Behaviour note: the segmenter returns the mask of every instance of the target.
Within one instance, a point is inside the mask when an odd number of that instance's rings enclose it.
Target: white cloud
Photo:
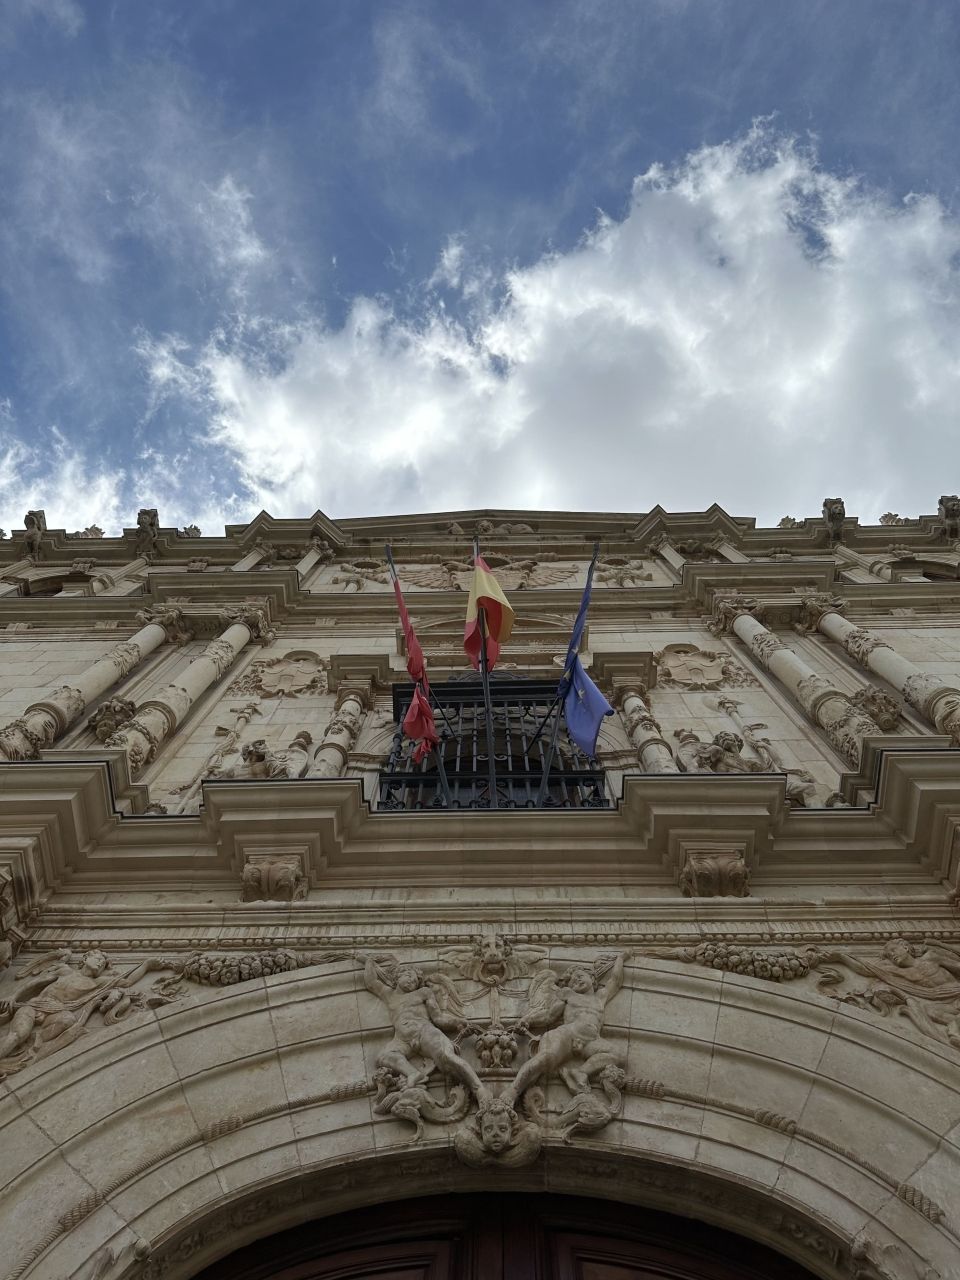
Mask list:
[[[75,37],[84,25],[85,16],[81,7],[75,0],[1,0],[0,5],[0,44],[5,31],[8,35],[20,24],[34,18],[41,19],[68,37]]]
[[[122,471],[107,470],[86,458],[54,428],[41,442],[30,444],[5,432],[0,449],[0,525],[9,534],[12,529],[22,529],[24,512],[34,509],[44,509],[48,527],[74,530],[95,523],[111,533],[118,533],[124,524],[132,525],[133,521],[125,510],[122,498],[124,475]]]
[[[819,169],[811,153],[759,126],[742,140],[701,150],[675,169],[654,168],[636,180],[629,211],[621,221],[602,217],[578,246],[495,280],[489,294],[506,287],[506,300],[469,325],[456,323],[436,301],[417,324],[399,317],[384,300],[357,299],[339,331],[314,323],[262,331],[259,353],[221,339],[193,358],[178,350],[179,372],[154,363],[154,376],[210,413],[209,439],[234,454],[253,511],[263,504],[279,514],[321,508],[340,515],[481,505],[645,510],[657,502],[676,510],[703,508],[713,502],[772,523],[783,513],[817,514],[824,495],[843,494],[849,512],[871,521],[889,507],[904,514],[935,510],[938,493],[956,488],[960,476],[944,474],[944,462],[955,456],[956,407],[960,402],[959,226],[932,197],[898,202]],[[444,249],[432,283],[475,280],[464,241],[454,237]]]

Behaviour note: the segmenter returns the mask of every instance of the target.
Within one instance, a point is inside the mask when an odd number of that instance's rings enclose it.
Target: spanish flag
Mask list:
[[[464,636],[464,648],[475,669],[480,669],[481,635],[478,612],[481,607],[484,611],[484,622],[487,669],[492,670],[499,655],[501,644],[508,640],[512,632],[514,613],[500,586],[486,562],[478,554],[475,558],[475,568],[468,599]]]

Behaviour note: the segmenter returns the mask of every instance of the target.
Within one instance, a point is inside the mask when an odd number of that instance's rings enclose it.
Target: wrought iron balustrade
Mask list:
[[[536,808],[552,729],[552,718],[543,726],[556,695],[556,683],[495,674],[490,680],[498,808]],[[441,739],[440,747],[452,807],[462,809],[490,808],[490,790],[484,698],[480,677],[471,676],[432,686],[435,720]],[[397,730],[388,760],[380,770],[377,807],[381,811],[410,811],[445,808],[436,756],[432,753],[418,765],[413,759],[414,744],[402,736],[400,726],[410,703],[414,686],[405,683],[393,687],[393,711]],[[603,770],[581,752],[568,737],[563,721],[543,803],[544,808],[602,808],[610,806]]]

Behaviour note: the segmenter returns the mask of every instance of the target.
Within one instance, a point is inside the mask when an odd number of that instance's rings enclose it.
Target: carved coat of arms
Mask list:
[[[692,644],[670,644],[654,656],[659,668],[658,684],[662,687],[690,690],[710,690],[757,683],[727,652],[705,651]]]

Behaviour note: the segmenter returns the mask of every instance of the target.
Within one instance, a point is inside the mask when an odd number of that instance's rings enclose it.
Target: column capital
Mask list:
[[[845,614],[849,604],[840,596],[827,593],[813,593],[802,597],[801,602],[800,629],[806,631],[817,629],[821,618],[828,613]]]
[[[228,606],[219,610],[219,615],[225,624],[239,623],[247,627],[251,634],[251,638],[260,641],[264,644],[270,643],[276,637],[276,631],[271,622],[267,610],[262,607],[244,604],[233,606]]]
[[[159,605],[140,610],[135,616],[137,621],[143,626],[154,624],[163,628],[168,642],[181,645],[194,638],[185,621],[182,609],[168,605]]]
[[[707,623],[708,630],[717,637],[722,636],[731,630],[737,617],[749,615],[759,622],[763,621],[765,614],[765,608],[761,603],[738,592],[722,593],[717,592],[714,597],[713,610],[713,620]]]

